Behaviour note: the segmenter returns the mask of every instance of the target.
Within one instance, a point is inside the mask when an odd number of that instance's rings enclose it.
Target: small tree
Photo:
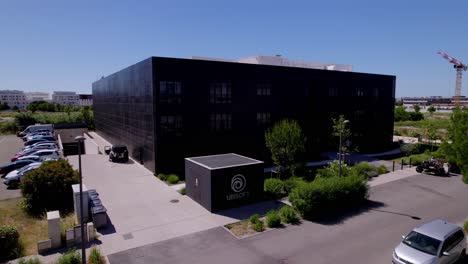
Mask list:
[[[436,108],[435,107],[431,105],[432,106],[428,107],[427,111],[430,113],[431,116],[436,110]]]
[[[418,105],[413,105],[413,108],[416,113],[419,113],[421,109],[422,108]]]
[[[345,117],[341,114],[338,119],[332,118],[333,128],[333,136],[339,138],[341,134],[341,142],[344,142],[344,144],[341,144],[341,151],[344,152],[348,150],[349,146],[346,142],[349,142],[349,139],[351,135],[351,132],[349,128],[345,122]]]
[[[25,173],[20,185],[21,191],[24,198],[24,208],[30,213],[35,214],[39,214],[45,211],[58,210],[66,210],[71,208],[73,200],[72,190],[71,186],[79,182],[78,174],[66,160],[61,159],[57,161],[49,161],[42,164],[38,169]]]
[[[451,122],[448,129],[448,136],[452,143],[453,144],[444,144],[444,151],[448,158],[450,162],[454,162],[460,169],[463,176],[464,182],[468,184],[468,109],[462,110],[457,107],[453,112],[451,118]]]
[[[273,163],[278,166],[280,177],[284,174],[286,166],[289,168],[290,175],[294,175],[295,169],[295,164],[299,155],[305,151],[305,138],[297,121],[291,120],[282,120],[274,125],[274,127],[265,132],[265,137],[266,145],[272,154]]]

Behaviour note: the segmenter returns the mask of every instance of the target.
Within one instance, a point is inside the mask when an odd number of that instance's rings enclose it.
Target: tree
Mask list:
[[[351,132],[348,126],[345,122],[346,118],[342,115],[340,115],[338,119],[332,118],[332,125],[333,131],[332,135],[335,137],[339,138],[341,133],[341,140],[342,144],[341,149],[342,152],[346,152],[350,145],[345,143],[348,142],[351,135]]]
[[[7,102],[2,102],[4,103],[0,104],[0,110],[6,110],[10,109],[10,108]]]
[[[274,125],[273,128],[266,131],[265,135],[266,147],[270,150],[274,164],[278,166],[280,177],[286,172],[286,168],[289,168],[290,175],[294,175],[297,159],[305,150],[305,138],[297,121],[291,120],[282,120]]]
[[[409,114],[405,109],[403,106],[399,106],[395,108],[394,113],[394,121],[404,121],[409,119]]]
[[[436,110],[436,108],[435,107],[431,105],[432,106],[428,107],[427,111],[430,113],[431,116]]]
[[[80,120],[86,124],[89,130],[90,129],[94,129],[94,123],[93,114],[91,111],[89,106],[84,106],[80,111]]]
[[[73,200],[72,185],[79,182],[78,174],[65,159],[61,159],[56,161],[48,161],[43,163],[38,169],[25,173],[20,184],[21,192],[24,198],[24,208],[29,213],[36,214],[40,214],[46,211],[59,210],[66,210],[71,208],[73,204]]]
[[[16,105],[12,107],[12,110],[17,111],[19,111],[18,105],[17,107]]]
[[[426,127],[426,137],[430,140],[431,150],[432,152],[433,150],[433,145],[434,141],[438,139],[438,136],[437,131],[434,126],[435,125],[431,124]]]
[[[422,108],[418,105],[413,105],[413,108],[416,113],[419,113],[421,109]]]
[[[448,128],[448,136],[452,143],[453,144],[444,144],[445,153],[448,157],[449,161],[455,163],[460,169],[463,176],[463,181],[468,184],[468,109],[461,110],[458,106],[453,112],[451,118],[451,122]]]

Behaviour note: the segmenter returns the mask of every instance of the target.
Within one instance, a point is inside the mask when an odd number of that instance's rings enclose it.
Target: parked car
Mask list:
[[[25,156],[31,155],[35,155],[34,153],[40,150],[53,150],[58,151],[58,149],[54,146],[38,146],[33,148],[25,150],[24,150],[15,154],[15,156],[11,158],[11,162],[13,162],[17,160],[19,158]]]
[[[25,152],[34,149],[38,149],[36,150],[43,149],[50,149],[57,148],[57,145],[54,143],[50,144],[45,144],[35,145],[29,146],[25,148],[17,153],[15,154],[21,154]]]
[[[4,180],[3,181],[4,184],[8,186],[17,186],[21,180],[24,174],[25,173],[32,170],[36,169],[40,167],[42,163],[38,162],[34,163],[32,163],[21,168],[22,169],[12,171],[6,175]]]
[[[27,137],[26,141],[28,141],[36,139],[46,139],[51,141],[55,141],[56,140],[54,136],[48,135],[32,135],[34,136]]]
[[[17,134],[20,137],[22,137],[29,133],[31,133],[39,131],[39,130],[44,131],[48,131],[52,133],[53,133],[54,129],[52,124],[39,124],[37,125],[33,125],[29,126],[25,129]]]
[[[24,143],[24,146],[28,146],[34,144],[38,142],[51,142],[55,143],[55,140],[49,140],[42,138],[38,139],[36,139],[28,141]]]
[[[466,238],[462,228],[454,224],[449,223],[443,220],[434,220],[415,228],[407,235],[402,237],[404,238],[395,249],[393,253],[392,260],[393,263],[402,264],[413,263],[436,264],[447,264],[454,263],[460,259],[465,257],[466,251]]]
[[[23,159],[25,160],[20,160],[2,165],[1,167],[0,165],[0,174],[4,175],[3,176],[14,170],[20,169],[21,168],[29,164],[36,162],[36,161],[28,159]]]
[[[38,156],[42,158],[42,160],[45,160],[47,158],[57,159],[61,156],[60,155],[57,149],[42,149],[31,153],[30,155]]]
[[[36,162],[41,162],[45,160],[41,157],[36,155],[29,155],[27,156],[20,157],[16,160],[25,160],[27,159],[32,160]]]
[[[45,142],[42,142],[42,141],[31,145],[23,147],[23,150],[25,150],[33,148],[37,146],[50,146],[55,147],[58,145],[54,142],[48,142],[50,141]]]
[[[25,135],[27,136],[22,137],[23,141],[27,141],[35,138],[39,138],[45,136],[54,136],[49,132],[40,132],[36,133],[33,133]]]
[[[116,146],[112,146],[109,155],[109,160],[113,162],[118,161],[122,161],[127,162],[129,158],[128,153],[127,147],[123,145],[114,145]]]

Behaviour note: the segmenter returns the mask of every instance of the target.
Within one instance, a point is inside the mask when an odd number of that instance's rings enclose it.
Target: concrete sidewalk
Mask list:
[[[398,170],[384,174],[382,174],[376,177],[371,178],[369,181],[369,186],[372,187],[394,181],[413,176],[421,174],[415,171],[415,167],[411,167],[413,168],[405,168],[402,170]]]

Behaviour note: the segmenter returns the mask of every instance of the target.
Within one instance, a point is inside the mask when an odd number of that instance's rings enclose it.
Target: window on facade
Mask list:
[[[270,96],[271,94],[271,85],[270,83],[262,82],[263,83],[258,83],[256,86],[257,95],[260,96]]]
[[[271,121],[270,113],[264,112],[257,112],[257,125],[262,125],[269,124]]]
[[[373,91],[373,96],[375,97],[379,97],[379,88],[374,88]]]
[[[329,88],[329,96],[338,96],[338,88],[336,87],[331,87],[333,88]]]
[[[215,131],[228,130],[230,130],[232,127],[232,115],[230,114],[211,114],[210,118],[211,124],[211,129]]]
[[[173,134],[177,134],[180,133],[182,126],[182,117],[179,115],[162,115],[160,118],[160,125],[161,131],[163,135]]]
[[[160,102],[167,103],[181,103],[181,97],[182,91],[181,82],[175,81],[161,81],[160,84]]]
[[[228,104],[232,102],[232,97],[231,84],[226,82],[214,82],[216,83],[211,83],[210,88],[210,103],[215,104]]]
[[[360,97],[363,96],[364,96],[364,89],[361,87],[357,88],[356,89],[356,95]]]

